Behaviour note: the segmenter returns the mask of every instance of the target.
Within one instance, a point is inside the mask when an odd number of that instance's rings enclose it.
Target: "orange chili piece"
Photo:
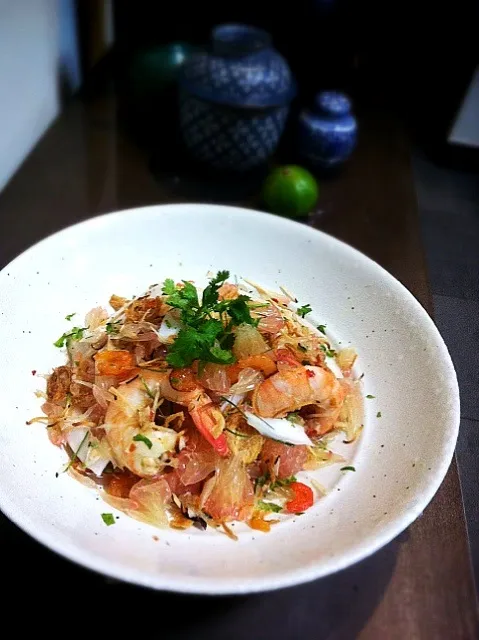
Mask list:
[[[96,368],[99,375],[112,376],[127,378],[132,372],[135,367],[135,361],[134,357],[129,351],[123,350],[113,350],[109,351],[103,351],[96,354],[95,358]]]

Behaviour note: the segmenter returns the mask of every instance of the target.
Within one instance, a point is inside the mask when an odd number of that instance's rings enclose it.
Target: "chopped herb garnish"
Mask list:
[[[144,378],[140,374],[140,379],[145,391],[150,398],[154,400],[155,398],[155,394],[150,388],[147,384]]]
[[[65,316],[65,320],[69,321],[73,320],[72,319],[76,314],[76,312],[69,314]]]
[[[165,319],[165,321],[164,321],[167,328],[171,328],[172,326],[171,322],[169,320]]]
[[[251,437],[246,434],[243,434],[229,428],[225,427],[225,431],[226,431],[238,437],[244,438],[248,438]]]
[[[64,470],[64,472],[68,471],[77,458],[80,451],[83,445],[87,439],[89,435],[89,432],[87,431],[84,436],[78,447],[74,452],[73,455],[68,464]]]
[[[335,351],[325,344],[321,344],[320,346],[323,351],[327,357],[331,357],[332,358],[336,356],[336,351]]]
[[[273,490],[279,487],[286,487],[293,483],[297,481],[296,477],[293,474],[292,476],[285,478],[281,479],[277,479],[271,486],[271,490]]]
[[[269,473],[267,472],[255,479],[255,490],[257,486],[262,487],[270,478]]]
[[[326,325],[318,325],[317,328],[322,334],[326,335]]]
[[[382,415],[381,411],[378,411],[376,415],[377,418],[381,418],[382,416]]]
[[[102,513],[101,516],[104,523],[108,526],[115,524],[115,520],[113,514],[111,513]]]
[[[307,304],[302,306],[297,309],[297,314],[301,317],[303,318],[312,311],[311,305],[309,304]]]
[[[220,399],[234,407],[247,421],[247,417],[245,413],[239,408],[237,404],[236,404],[226,397],[224,396],[220,396]]]
[[[166,302],[171,306],[179,309],[182,326],[173,344],[168,347],[167,363],[176,368],[190,366],[194,360],[198,360],[201,365],[207,362],[222,364],[231,364],[235,360],[231,348],[234,342],[233,327],[243,323],[255,325],[259,321],[252,319],[248,305],[250,297],[242,295],[232,300],[219,301],[218,290],[230,275],[228,271],[220,271],[210,282],[204,290],[201,303],[195,286],[185,280],[177,287],[171,279],[165,280],[162,291],[167,297]]]
[[[301,417],[299,413],[300,412],[290,412],[286,417],[287,420],[294,424],[296,424],[301,421]]]
[[[111,335],[112,334],[117,334],[119,331],[119,326],[120,321],[115,321],[111,322],[106,323],[106,333]]]
[[[86,328],[75,327],[69,332],[64,333],[55,343],[54,341],[54,346],[61,348],[66,345],[68,347],[72,341],[77,341],[82,339],[84,332]]]
[[[346,466],[339,469],[342,471],[351,471],[355,472],[356,470],[354,466]]]
[[[268,502],[262,501],[261,500],[257,502],[257,507],[262,511],[272,512],[277,513],[282,511],[282,507],[276,504]]]
[[[365,398],[369,399],[373,399],[376,397],[373,395],[369,394],[365,396],[367,397]]]
[[[142,434],[138,434],[133,437],[133,441],[140,442],[140,441],[144,443],[148,448],[149,449],[151,449],[153,445],[150,439],[145,436]]]

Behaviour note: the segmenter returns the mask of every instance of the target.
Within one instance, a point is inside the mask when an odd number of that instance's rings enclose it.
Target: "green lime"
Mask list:
[[[262,193],[264,202],[272,212],[287,216],[298,217],[306,216],[314,207],[317,203],[319,192],[317,181],[309,171],[297,165],[287,165],[273,170],[265,180]]]

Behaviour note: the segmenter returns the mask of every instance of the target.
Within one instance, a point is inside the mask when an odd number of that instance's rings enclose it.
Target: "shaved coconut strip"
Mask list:
[[[178,316],[178,312],[170,311],[165,314],[157,334],[159,341],[163,344],[169,344],[173,342],[175,337],[177,336],[181,328],[181,323]]]
[[[288,305],[290,301],[289,296],[273,291],[267,289],[249,280],[245,279],[243,280],[252,287],[259,293],[261,297],[269,300],[276,301],[281,304]]]
[[[67,435],[67,441],[72,450],[76,452],[76,457],[98,476],[100,476],[110,461],[110,459],[100,455],[95,455],[95,450],[89,446],[91,441],[89,434],[88,438],[84,438],[88,434],[88,429],[81,427],[70,431]]]
[[[315,488],[319,495],[323,497],[323,496],[327,495],[328,492],[326,488],[320,483],[314,479],[311,478],[310,481],[313,487],[314,488]]]
[[[278,441],[298,445],[311,445],[313,444],[309,437],[305,433],[304,429],[300,424],[294,423],[284,418],[261,418],[250,412],[245,411],[245,416],[249,425],[256,429],[260,434]]]
[[[223,414],[226,409],[230,408],[235,405],[239,405],[243,400],[246,394],[242,393],[240,394],[235,394],[227,396],[223,396],[224,400],[220,406],[220,410]]]

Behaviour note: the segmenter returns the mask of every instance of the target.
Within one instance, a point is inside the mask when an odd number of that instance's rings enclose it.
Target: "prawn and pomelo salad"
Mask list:
[[[167,280],[161,285],[152,285],[144,295],[131,299],[111,295],[112,314],[99,307],[88,312],[83,326],[73,326],[54,343],[57,348],[66,348],[67,362],[48,375],[42,416],[30,422],[45,422],[51,443],[65,450],[70,457],[63,470],[88,486],[96,488],[108,504],[130,516],[155,526],[182,529],[215,527],[236,538],[228,523],[239,521],[265,533],[286,514],[304,513],[323,493],[322,486],[308,477],[308,472],[333,463],[343,463],[345,459],[329,449],[333,438],[341,431],[345,442],[353,442],[362,431],[363,409],[360,381],[352,374],[356,355],[352,348],[333,351],[323,325],[313,327],[306,319],[312,308],[307,304],[302,306],[284,289],[278,294],[246,281],[242,284],[230,284],[228,271],[219,271],[201,292],[192,282]],[[112,513],[101,514],[106,525],[116,522]],[[65,318],[74,325],[74,313]]]

